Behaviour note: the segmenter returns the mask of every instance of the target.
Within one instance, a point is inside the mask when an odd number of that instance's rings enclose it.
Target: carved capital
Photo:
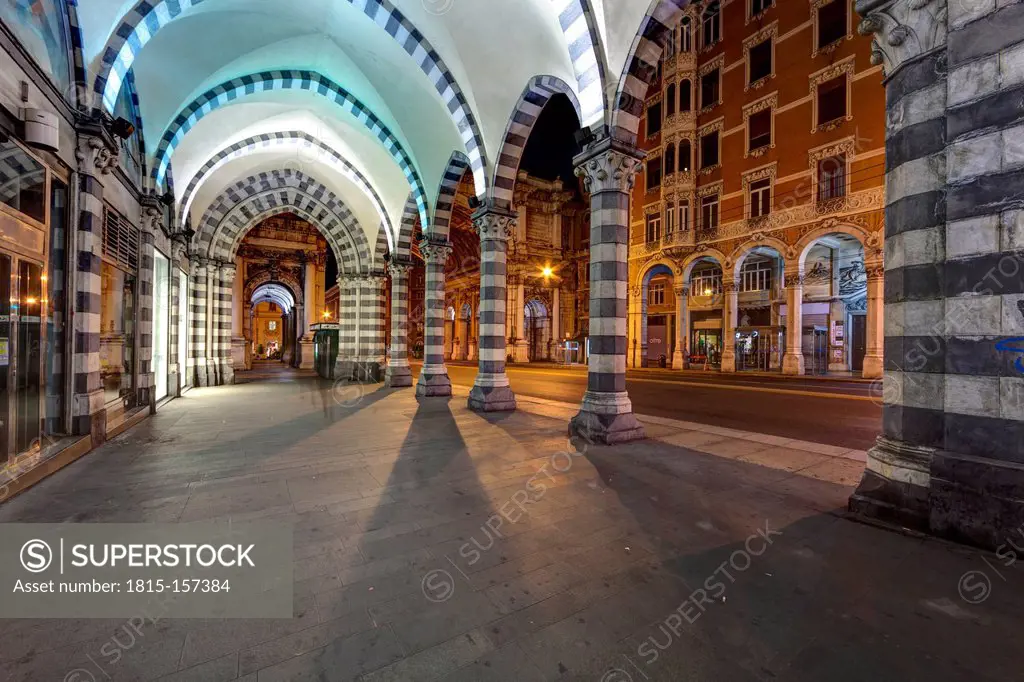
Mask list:
[[[863,35],[873,35],[871,63],[882,65],[886,77],[892,76],[903,64],[944,45],[947,37],[947,2],[943,0],[857,0],[857,11],[863,18],[857,30]]]
[[[472,216],[474,229],[482,241],[487,240],[502,240],[507,241],[513,237],[517,223],[517,217],[514,213],[498,210],[493,207],[484,207]]]
[[[885,274],[884,264],[880,263],[865,263],[866,280],[870,281],[879,281],[884,280],[884,272]]]
[[[160,203],[155,197],[149,196],[144,196],[140,202],[141,208],[141,230],[146,233],[153,235],[160,231],[163,224],[164,212]]]
[[[237,275],[237,269],[235,264],[231,263],[220,263],[218,267],[220,277],[224,284],[230,285],[234,283]]]
[[[419,246],[420,252],[427,264],[444,265],[452,252],[452,248],[448,242],[440,242],[425,240],[420,242]]]
[[[108,176],[118,164],[118,155],[116,147],[112,146],[109,141],[100,136],[92,135],[79,135],[76,156],[79,166],[79,171],[87,175],[93,175],[97,173]]]
[[[396,279],[403,278],[407,278],[412,268],[412,263],[401,261],[393,261],[388,264],[388,270],[392,277]]]
[[[613,141],[609,138],[604,138],[590,147],[574,159],[575,175],[584,179],[585,190],[593,194],[608,191],[628,192],[633,188],[636,174],[640,168],[644,153]]]
[[[784,275],[784,285],[786,288],[797,287],[802,287],[805,282],[805,278],[804,274],[797,272],[786,272]]]
[[[209,262],[207,259],[200,257],[194,257],[192,263],[191,276],[198,281],[205,281],[208,270]]]

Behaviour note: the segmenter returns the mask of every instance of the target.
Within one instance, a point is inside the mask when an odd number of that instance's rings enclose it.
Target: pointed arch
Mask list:
[[[571,102],[578,118],[582,118],[580,104],[575,94],[567,84],[557,77],[542,75],[533,77],[524,89],[507,123],[503,144],[497,159],[492,186],[493,197],[499,206],[510,208],[512,204],[513,192],[520,162],[528,140],[534,126],[544,107],[553,96],[560,93],[567,95]]]
[[[387,237],[384,231],[384,226],[381,225],[377,233],[377,237],[373,251],[372,264],[371,268],[374,273],[383,272],[385,268],[385,263],[390,252]],[[406,254],[406,260],[410,254]]]
[[[414,198],[410,195],[403,211],[397,243],[396,254],[400,259],[407,260],[411,258],[413,240],[416,235],[416,229],[417,225],[415,212],[416,208]]]
[[[690,0],[652,0],[649,10],[642,20],[627,57],[624,70],[620,79],[610,123],[613,138],[635,146],[645,97],[649,86],[657,79],[657,66],[670,38],[672,28],[680,18],[685,8],[690,4]]]
[[[448,238],[452,213],[458,187],[466,171],[469,167],[469,161],[461,152],[455,151],[451,155],[440,183],[435,204],[433,220],[427,232],[430,236]]]
[[[350,4],[360,10],[399,44],[429,80],[441,98],[461,137],[473,169],[476,193],[482,197],[487,193],[486,177],[487,159],[484,139],[475,116],[457,80],[434,47],[406,16],[387,0],[347,0]],[[97,101],[111,110],[124,77],[145,45],[162,28],[204,0],[138,0],[133,7],[124,14],[119,25],[110,35],[102,52],[101,63],[93,87]]]
[[[362,173],[333,149],[314,137],[302,131],[285,131],[281,132],[257,135],[235,143],[219,151],[207,161],[193,177],[182,194],[179,217],[184,223],[193,198],[200,185],[221,166],[233,160],[270,148],[293,145],[314,152],[329,165],[355,184],[373,203],[383,224],[387,226],[386,237],[390,245],[394,231],[390,218],[379,195]]]
[[[606,107],[605,95],[606,89],[606,73],[603,55],[604,51],[596,21],[589,0],[551,0],[557,14],[573,67],[579,95],[581,126],[585,127],[604,122]]]
[[[66,4],[72,51],[72,75],[75,86],[74,102],[71,102],[72,106],[82,110],[90,108],[90,92],[84,54],[84,35],[79,21],[77,4],[79,0],[69,0]]]
[[[345,203],[318,180],[300,171],[289,169],[264,172],[247,177],[226,189],[210,205],[200,221],[196,234],[196,242],[201,249],[208,249],[213,240],[216,229],[232,210],[240,204],[257,195],[292,188],[321,203],[344,228],[355,247],[355,261],[352,265],[355,272],[361,272],[370,264],[371,256],[364,229]],[[346,269],[340,256],[337,262],[342,271],[349,272],[351,268]]]

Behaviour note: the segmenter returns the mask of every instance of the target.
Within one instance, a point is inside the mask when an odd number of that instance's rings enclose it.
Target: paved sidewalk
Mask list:
[[[863,469],[863,452],[645,417],[650,440],[622,446],[568,449],[564,434],[574,406],[524,398],[515,414],[480,416],[465,409],[465,396],[417,402],[410,390],[340,388],[311,379],[194,390],[141,425],[0,507],[1,522],[186,522],[195,520],[273,518],[295,525],[295,617],[283,620],[164,620],[147,625],[116,664],[99,654],[102,646],[124,631],[124,620],[0,620],[0,680],[62,680],[72,669],[88,669],[96,680],[432,680],[459,681],[824,680],[1006,680],[1020,677],[1019,644],[1024,634],[1024,580],[1017,568],[967,549],[874,528],[841,517],[848,495]]]

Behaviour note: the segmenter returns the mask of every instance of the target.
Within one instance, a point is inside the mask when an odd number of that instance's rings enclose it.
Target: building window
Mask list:
[[[646,187],[647,191],[652,191],[657,189],[661,186],[662,178],[662,162],[661,158],[656,158],[647,162],[646,171]]]
[[[700,271],[695,271],[691,277],[691,290],[695,296],[707,296],[718,295],[722,293],[722,272],[718,267],[701,269]]]
[[[689,201],[684,201],[679,202],[678,213],[678,226],[681,231],[688,231],[690,227]]]
[[[681,22],[680,29],[680,52],[687,53],[691,51],[692,47],[692,38],[691,21],[689,17],[684,17]]]
[[[774,0],[750,0],[751,6],[750,17],[752,18],[756,17],[774,4]]]
[[[648,305],[661,306],[665,304],[665,285],[662,281],[658,283],[653,283],[649,285],[648,300]]]
[[[667,202],[665,210],[665,222],[666,234],[672,234],[675,230],[676,214],[675,212],[676,208],[674,202]]]
[[[712,131],[702,136],[700,141],[701,167],[702,170],[719,165],[719,135],[718,131]]]
[[[680,172],[690,172],[692,161],[691,144],[689,140],[683,140],[679,143],[678,152],[678,165]]]
[[[701,198],[701,227],[703,231],[708,231],[717,229],[719,222],[719,200],[717,194],[714,194]]]
[[[847,36],[847,17],[846,2],[842,0],[834,0],[817,8],[817,24],[818,28],[817,45],[819,49],[823,48]]]
[[[846,75],[845,73],[819,85],[817,91],[817,124],[821,125],[845,117],[847,112],[846,90],[847,92]]]
[[[817,167],[818,188],[817,195],[818,201],[840,198],[846,196],[846,155],[836,155],[819,161]]]
[[[720,5],[717,1],[709,4],[702,16],[702,48],[706,49],[718,42],[721,37],[721,28]]]
[[[680,82],[679,91],[679,110],[682,112],[689,112],[692,108],[692,85],[690,79],[685,79]]]
[[[772,141],[772,109],[769,108],[751,115],[748,120],[749,140],[749,151],[754,151],[770,145]]]
[[[0,142],[0,201],[16,211],[41,223],[46,221],[46,167],[26,152],[11,139]]]
[[[740,291],[746,292],[767,291],[771,290],[772,278],[772,265],[771,261],[746,262],[741,269],[740,280]]]
[[[650,136],[660,133],[662,126],[662,106],[660,102],[649,105],[647,108],[647,135]]]
[[[675,114],[677,101],[676,96],[676,84],[670,84],[667,89],[666,93],[667,109],[667,116],[671,116]]]
[[[675,144],[669,144],[665,151],[665,155],[664,172],[666,176],[674,174],[676,171],[676,149]]]
[[[773,44],[770,38],[752,47],[749,52],[748,75],[748,83],[752,84],[771,75],[773,68]]]
[[[661,218],[659,214],[655,213],[647,214],[646,221],[646,240],[648,243],[657,242],[661,237]]]
[[[710,72],[701,77],[701,108],[707,108],[719,103],[720,87],[720,70],[716,68]]]
[[[771,182],[770,178],[767,178],[750,183],[748,190],[749,196],[750,218],[756,218],[769,215],[771,211]]]

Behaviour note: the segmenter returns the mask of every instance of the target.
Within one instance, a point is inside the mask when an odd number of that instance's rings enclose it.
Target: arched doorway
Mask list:
[[[247,325],[251,335],[250,351],[253,362],[268,361],[276,361],[289,365],[293,363],[295,356],[296,297],[291,287],[279,281],[269,281],[254,287],[248,301],[248,316]]]
[[[665,263],[658,263],[649,268],[642,277],[641,304],[640,365],[646,367],[667,367],[671,365],[675,347],[677,321],[675,294],[675,278],[672,267]]]
[[[544,302],[537,298],[533,298],[525,303],[525,321],[524,334],[527,345],[528,361],[535,362],[550,359],[549,349],[551,338],[551,321],[548,309]]]
[[[690,366],[702,369],[720,369],[723,347],[724,317],[724,305],[723,270],[720,259],[710,256],[702,256],[694,259],[684,268],[683,279],[685,283],[684,290],[687,294],[688,329],[684,330],[683,336],[687,339]]]
[[[735,313],[726,320],[732,325],[731,334],[726,340],[734,350],[736,371],[778,372],[782,371],[786,345],[785,324],[787,312],[783,280],[784,260],[778,249],[770,246],[756,245],[742,252],[736,260],[734,279]],[[723,367],[729,361],[728,353],[723,353]]]

